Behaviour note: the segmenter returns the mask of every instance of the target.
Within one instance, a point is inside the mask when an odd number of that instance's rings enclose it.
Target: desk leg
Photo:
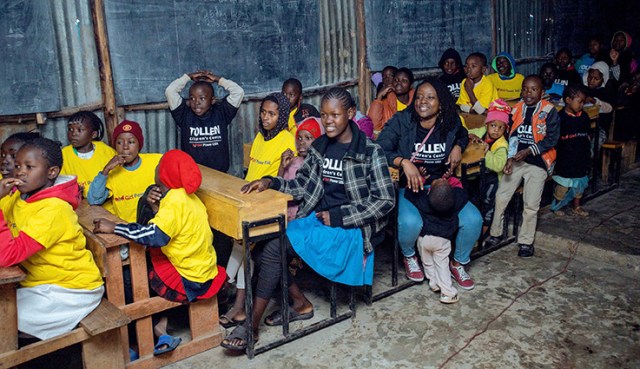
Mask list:
[[[289,307],[288,282],[288,263],[286,242],[285,240],[286,232],[285,234],[284,216],[280,215],[278,218],[278,233],[281,252],[281,308],[283,323],[282,333],[286,338],[289,334],[289,320],[290,316],[289,313],[290,305]]]
[[[130,242],[129,247],[131,279],[132,283],[133,295],[134,302],[149,299],[149,290],[147,264],[146,259],[146,255],[144,247],[134,242]],[[136,332],[140,357],[152,355],[154,346],[154,338],[152,322],[152,317],[150,316],[136,320]]]
[[[243,238],[242,242],[244,251],[245,251],[244,258],[245,291],[245,300],[246,324],[249,331],[247,339],[247,344],[246,353],[249,359],[253,359],[255,355],[255,344],[252,331],[253,329],[253,292],[251,275],[250,270],[250,265],[251,255],[249,233],[249,222],[244,221],[242,224]]]
[[[119,247],[112,247],[107,250],[107,267],[108,273],[106,277],[106,289],[109,303],[110,302],[119,308],[125,305],[124,283],[122,263],[121,257],[119,251]],[[129,349],[128,330],[127,326],[120,327],[120,339],[122,347],[122,354],[127,364],[130,360],[128,349]]]
[[[2,324],[0,324],[0,353],[16,350],[18,347],[17,313],[16,296],[16,287],[14,283],[7,283],[9,284],[0,285],[0,314],[5,317]]]

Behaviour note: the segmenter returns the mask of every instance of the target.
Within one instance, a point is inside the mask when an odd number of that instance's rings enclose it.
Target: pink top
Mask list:
[[[298,170],[303,164],[304,158],[297,156],[296,155],[291,162],[285,169],[283,174],[283,178],[288,180],[290,179],[294,179]],[[298,210],[298,206],[295,201],[289,201],[288,203],[287,216],[289,221],[295,219]]]

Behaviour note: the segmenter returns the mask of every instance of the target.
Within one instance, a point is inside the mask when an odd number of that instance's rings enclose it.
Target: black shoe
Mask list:
[[[533,245],[521,244],[519,244],[519,248],[518,255],[520,257],[526,258],[527,257],[532,257],[534,254],[535,249]]]
[[[486,238],[484,242],[484,247],[487,248],[493,247],[499,245],[502,241],[502,237],[498,237],[490,236]]]

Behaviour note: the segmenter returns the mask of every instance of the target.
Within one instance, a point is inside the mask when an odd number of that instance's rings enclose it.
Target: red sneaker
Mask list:
[[[416,282],[420,282],[424,280],[424,274],[420,267],[418,259],[415,255],[410,257],[404,257],[404,264],[407,278],[411,280]]]
[[[452,278],[459,286],[461,288],[466,290],[470,290],[475,287],[475,283],[466,271],[462,265],[454,266],[450,264],[450,270]]]

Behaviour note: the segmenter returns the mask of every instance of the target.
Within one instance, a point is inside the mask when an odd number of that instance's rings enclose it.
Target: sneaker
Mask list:
[[[572,211],[573,214],[582,217],[587,217],[589,216],[589,212],[588,212],[581,207],[576,207],[578,208],[574,208]]]
[[[466,290],[470,290],[475,287],[475,283],[466,271],[462,265],[456,266],[450,265],[450,270],[452,278],[459,286],[461,288]]]
[[[424,280],[424,274],[419,265],[418,259],[415,255],[413,256],[404,258],[404,264],[407,278],[411,280],[416,282],[420,282]]]
[[[533,245],[523,244],[519,244],[519,247],[518,256],[524,258],[531,257],[534,255],[535,249]]]
[[[440,302],[446,304],[451,304],[455,303],[459,301],[459,298],[457,294],[452,297],[442,294],[440,296]]]
[[[490,236],[484,240],[484,247],[492,247],[496,246],[502,242],[502,237],[498,237]]]

